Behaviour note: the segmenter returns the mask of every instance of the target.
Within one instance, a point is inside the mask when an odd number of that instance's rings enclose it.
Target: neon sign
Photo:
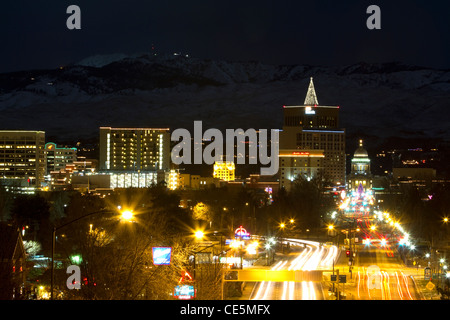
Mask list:
[[[311,153],[307,152],[294,152],[291,154],[296,155],[308,155]]]
[[[235,230],[235,237],[240,238],[246,240],[250,239],[250,234],[247,232],[248,231],[241,226]]]

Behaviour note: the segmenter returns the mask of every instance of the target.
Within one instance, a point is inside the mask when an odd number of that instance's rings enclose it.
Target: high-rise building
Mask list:
[[[103,171],[121,171],[132,172],[145,171],[170,170],[170,133],[168,128],[122,128],[100,127],[100,158],[99,169]]]
[[[34,187],[39,188],[44,181],[44,177],[46,169],[45,150],[45,131],[0,130],[0,177],[6,185],[13,185],[15,181],[18,187]]]
[[[296,177],[292,175],[294,166],[291,160],[300,161],[303,168],[301,172],[297,170],[305,179],[310,179],[315,176],[319,176],[337,186],[345,186],[346,173],[345,160],[345,129],[339,128],[339,106],[327,106],[319,105],[312,78],[311,78],[305,100],[303,105],[293,106],[283,106],[283,128],[280,134],[280,185],[289,189],[289,181],[293,181]],[[304,158],[307,153],[310,161],[313,157],[318,159],[306,163]]]

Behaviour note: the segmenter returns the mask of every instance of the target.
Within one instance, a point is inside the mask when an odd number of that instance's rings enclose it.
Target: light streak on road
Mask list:
[[[251,300],[267,300],[271,291],[271,287],[272,283],[271,281],[267,282],[266,281],[262,281],[259,286],[258,290],[255,297]],[[280,261],[270,270],[281,270],[285,265],[289,261],[285,260],[284,261]]]
[[[389,272],[384,270],[374,273],[369,273],[367,269],[366,271],[362,273],[358,271],[356,283],[357,285],[356,291],[358,300],[370,300],[374,299],[389,300],[414,300],[411,294],[408,282],[410,277],[402,272],[404,271],[397,271]]]
[[[314,241],[294,239],[285,239],[293,246],[303,245],[304,249],[288,264],[288,260],[284,260],[277,263],[271,270],[282,270],[283,268],[287,268],[287,270],[302,270],[306,271],[317,270],[321,268],[330,269],[339,252],[338,248],[335,246],[323,246],[319,243]],[[252,300],[262,300],[269,299],[280,287],[281,283],[275,283],[263,281],[259,284],[257,292]],[[292,300],[296,299],[296,291],[300,289],[299,284],[292,281],[285,281],[282,283],[281,300]],[[316,284],[311,281],[303,281],[301,285],[301,299],[306,300],[317,300],[316,288]]]
[[[406,291],[410,300],[413,300],[413,296],[412,298],[410,291],[409,290],[408,282],[408,278],[407,275],[405,275],[402,271],[402,274],[404,282],[404,286],[406,289]]]
[[[400,280],[398,274],[398,272],[395,272],[395,274],[397,282],[397,289],[400,299],[403,300],[403,296]]]
[[[358,270],[357,275],[357,295],[359,301],[361,298],[360,292],[361,278],[360,272]]]
[[[391,296],[389,280],[390,280],[389,274],[385,271],[381,271],[383,279],[383,285],[384,291],[383,300],[392,300],[392,296]]]
[[[309,295],[308,296],[309,291],[307,286],[307,282],[305,281],[303,281],[302,284],[302,300],[310,300],[308,299]]]

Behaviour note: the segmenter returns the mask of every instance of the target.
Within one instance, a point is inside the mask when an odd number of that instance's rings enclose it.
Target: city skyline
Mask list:
[[[412,306],[420,308],[419,300],[449,300],[450,208],[450,119],[447,115],[450,99],[450,44],[449,3],[414,0],[347,1],[231,0],[226,2],[184,1],[51,1],[44,3],[25,1],[3,3],[0,18],[1,51],[0,56],[0,300],[187,300],[188,304],[155,304],[145,308],[175,315],[282,315],[301,304],[277,304],[274,300],[417,300]],[[323,318],[322,309],[311,310]],[[249,300],[266,300],[256,305]]]

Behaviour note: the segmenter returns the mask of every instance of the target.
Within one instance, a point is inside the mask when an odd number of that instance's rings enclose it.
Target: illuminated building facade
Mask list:
[[[158,183],[158,174],[155,172],[120,172],[122,173],[116,172],[118,173],[109,173],[110,179],[110,189],[123,188],[148,188],[153,186]]]
[[[213,177],[225,181],[234,181],[235,179],[235,166],[234,162],[228,161],[215,161],[213,169],[214,169],[213,173]]]
[[[370,169],[370,160],[368,154],[366,150],[363,146],[363,142],[361,139],[359,142],[359,146],[354,153],[354,155],[351,161],[351,171],[347,179],[347,190],[350,192],[354,191],[358,192],[365,192],[372,188],[373,180],[372,175]]]
[[[313,151],[314,155],[322,153],[323,157],[321,160],[320,167],[316,170],[312,170],[311,174],[320,174],[322,178],[328,180],[333,184],[337,186],[345,186],[346,173],[345,136],[345,129],[339,128],[339,106],[325,106],[319,105],[312,78],[311,78],[304,104],[300,106],[283,106],[283,129],[280,134],[280,160],[284,159],[285,165],[293,165],[283,157],[281,155],[291,152],[285,150],[295,150],[298,152],[309,152]],[[283,178],[283,164],[280,162],[280,187],[287,187],[282,184],[281,179],[286,182],[294,177],[286,177],[287,167],[284,167],[285,175]],[[312,176],[305,176],[305,178],[312,178]]]
[[[73,173],[75,169],[75,165],[73,164],[66,164],[64,167],[58,170],[51,170],[47,176],[49,177],[45,179],[49,182],[48,190],[57,191],[67,190],[71,184],[72,183],[72,179]]]
[[[45,131],[31,131],[11,130],[13,131],[0,130],[0,177],[6,185],[16,182],[22,187],[26,187],[39,188],[43,182],[46,168],[45,155]]]
[[[298,176],[310,179],[319,175],[323,167],[324,154],[322,150],[308,150],[288,149],[284,149],[279,152],[280,176],[280,185],[289,190],[292,184]]]
[[[144,171],[169,170],[170,164],[170,133],[168,128],[122,128],[100,127],[100,158],[99,169],[110,171],[124,171],[131,172]]]
[[[65,169],[67,164],[73,164],[77,159],[77,148],[72,148],[58,147],[54,142],[49,142],[45,144],[46,157],[47,167],[47,174],[50,174],[51,171],[57,171]]]
[[[172,170],[166,173],[166,180],[167,188],[171,190],[175,190],[181,187],[181,183],[180,179],[181,179],[180,175],[178,171],[172,169]]]

